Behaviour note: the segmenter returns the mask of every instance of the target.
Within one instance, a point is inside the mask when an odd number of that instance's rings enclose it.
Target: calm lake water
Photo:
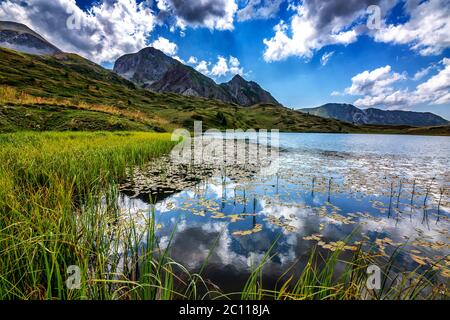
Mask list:
[[[412,270],[418,267],[426,268],[431,260],[442,259],[436,267],[439,277],[449,279],[448,256],[450,252],[449,235],[450,137],[438,137],[387,135],[308,134],[282,133],[280,137],[280,159],[278,173],[267,177],[258,173],[229,176],[225,174],[214,174],[208,177],[201,177],[197,183],[159,198],[157,204],[152,204],[138,193],[122,190],[120,204],[125,214],[145,217],[153,206],[156,215],[160,245],[164,249],[175,229],[171,245],[171,257],[193,270],[198,270],[213,249],[204,275],[226,292],[232,292],[241,289],[251,267],[258,263],[276,240],[272,251],[273,257],[264,270],[265,284],[272,285],[282,273],[292,266],[293,273],[300,272],[313,246],[325,255],[343,245],[348,255],[362,242],[364,250],[376,252],[387,257],[400,245],[401,250],[396,259],[397,270]]]

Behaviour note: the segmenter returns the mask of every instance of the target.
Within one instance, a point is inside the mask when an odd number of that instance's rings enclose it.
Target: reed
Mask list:
[[[131,295],[123,291],[123,284],[129,289],[138,286],[138,279],[134,279],[125,274],[128,268],[134,270],[139,263],[149,264],[146,254],[139,257],[144,261],[136,261],[138,246],[135,227],[122,222],[117,208],[116,185],[132,167],[146,163],[151,159],[169,151],[174,145],[168,134],[141,133],[109,133],[105,132],[89,133],[20,133],[0,135],[0,299],[64,299],[83,298],[107,299]],[[69,290],[66,285],[67,271],[70,265],[77,265],[85,277],[79,290]],[[157,288],[170,270],[166,265],[168,261],[161,262],[158,269],[166,271],[152,288]],[[115,249],[128,247],[130,257],[118,256]],[[147,252],[154,251],[154,243],[149,242]],[[152,226],[153,220],[149,219],[148,225]]]

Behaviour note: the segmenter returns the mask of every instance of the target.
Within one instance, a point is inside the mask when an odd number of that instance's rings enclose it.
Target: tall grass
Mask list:
[[[124,246],[119,239],[128,237],[131,254],[136,256],[140,239],[133,239],[133,228],[121,222],[115,207],[117,190],[113,187],[127,174],[127,168],[145,163],[153,158],[169,151],[174,146],[169,134],[137,133],[21,133],[0,135],[0,299],[31,299],[113,298],[124,294],[119,283],[127,283],[127,287],[132,288],[137,280],[126,275],[127,270],[118,269],[119,261],[129,258],[112,254],[114,247]],[[69,265],[78,265],[84,275],[89,275],[80,290],[68,290],[65,282],[68,276],[67,269]],[[147,241],[146,252],[151,253],[156,250],[154,240]],[[162,263],[158,267],[164,275],[170,266]],[[149,218],[147,234],[152,234],[153,219]],[[149,266],[154,262],[151,256],[139,255],[143,259],[148,259]],[[120,271],[124,274],[113,274]]]
[[[349,255],[343,249],[338,249],[325,256],[319,253],[317,248],[313,247],[305,264],[301,265],[298,260],[279,278],[275,288],[268,288],[263,285],[263,270],[269,259],[267,254],[263,259],[252,271],[244,288],[240,295],[241,299],[260,300],[264,299],[285,300],[402,300],[429,299],[449,299],[448,289],[444,283],[437,285],[434,277],[436,273],[431,266],[425,271],[414,270],[410,271],[398,270],[395,266],[395,259],[401,248],[397,248],[393,254],[387,258],[367,253],[359,246],[357,250]],[[369,266],[374,265],[381,267],[381,287],[377,289],[368,289],[367,282],[368,276],[367,271]],[[300,269],[299,273],[292,272],[295,269]]]

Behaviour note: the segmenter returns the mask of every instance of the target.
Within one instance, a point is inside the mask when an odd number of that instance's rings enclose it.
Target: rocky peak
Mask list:
[[[185,95],[198,96],[212,99],[216,99],[231,103],[236,103],[244,106],[248,106],[260,103],[264,103],[279,104],[268,92],[264,90],[256,83],[251,81],[246,81],[241,75],[235,75],[231,81],[227,83],[219,85],[210,78],[170,57],[166,56],[163,52],[151,47],[143,49],[137,53],[124,55],[117,60],[114,66],[114,71],[123,77],[150,90],[158,92],[171,92]]]
[[[134,82],[139,85],[148,86],[160,80],[168,70],[181,63],[176,60],[167,56],[161,51],[152,47],[147,47],[134,54],[128,54],[121,57],[114,63],[114,71],[125,78]]]
[[[230,81],[221,85],[224,89],[228,91],[236,102],[237,103],[244,106],[250,106],[256,104],[262,103],[275,104],[280,104],[268,91],[263,90],[256,82],[245,80],[241,75],[235,75]]]

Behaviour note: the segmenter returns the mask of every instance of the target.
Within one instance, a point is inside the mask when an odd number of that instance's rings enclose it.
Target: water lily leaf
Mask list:
[[[249,230],[237,231],[232,233],[232,235],[237,236],[243,236],[248,235],[259,232],[262,230],[262,225],[260,224],[256,224],[254,228]]]

